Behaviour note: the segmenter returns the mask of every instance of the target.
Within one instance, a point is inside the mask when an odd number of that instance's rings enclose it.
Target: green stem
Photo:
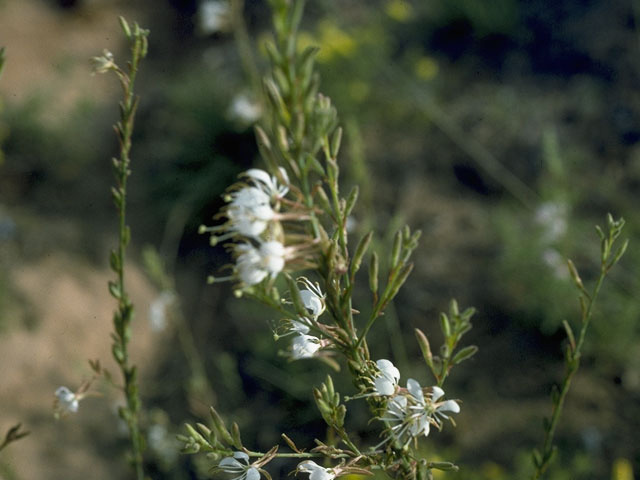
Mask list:
[[[298,453],[276,453],[273,458],[325,458],[328,456],[322,453],[310,452],[302,452]],[[251,457],[255,457],[260,458],[265,456],[266,454],[262,452],[256,452],[250,451],[246,453]],[[345,454],[339,454],[335,455],[331,455],[330,458],[335,459],[348,458],[352,458],[352,456]]]
[[[126,206],[127,180],[130,173],[130,158],[131,140],[137,103],[134,91],[135,80],[139,63],[146,53],[146,36],[148,32],[135,25],[135,30],[131,34],[125,20],[121,18],[121,23],[127,27],[125,33],[131,42],[132,59],[127,72],[114,65],[112,69],[119,78],[124,94],[124,98],[121,104],[121,119],[115,126],[120,146],[120,159],[113,161],[117,185],[114,192],[118,213],[118,247],[115,261],[111,265],[118,278],[110,290],[112,294],[118,301],[117,311],[114,317],[115,336],[112,349],[114,358],[119,366],[123,377],[126,406],[121,411],[121,416],[127,424],[131,443],[131,461],[137,480],[144,480],[143,459],[143,448],[139,425],[140,399],[138,391],[136,366],[130,364],[128,346],[131,335],[131,324],[133,316],[133,307],[126,290],[125,277],[126,249],[130,239],[129,229],[126,222]]]
[[[604,260],[601,265],[600,274],[592,294],[588,299],[588,306],[582,314],[582,325],[578,341],[575,348],[567,359],[565,374],[559,394],[553,406],[551,420],[545,434],[541,462],[536,465],[536,469],[532,478],[534,480],[540,479],[549,466],[553,453],[553,441],[558,422],[560,418],[566,397],[570,389],[572,379],[579,367],[581,352],[585,337],[593,312],[593,307],[597,298],[604,280],[607,274],[606,262]]]

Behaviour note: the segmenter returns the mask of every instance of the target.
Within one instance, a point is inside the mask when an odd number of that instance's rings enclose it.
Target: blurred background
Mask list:
[[[318,59],[323,91],[335,101],[346,135],[341,157],[345,191],[358,182],[362,190],[353,228],[354,239],[374,228],[380,252],[388,250],[393,232],[405,223],[424,232],[414,272],[393,306],[371,335],[374,358],[391,358],[404,374],[427,386],[432,382],[413,336],[415,326],[426,332],[434,346],[441,343],[437,318],[452,298],[479,309],[467,341],[479,345],[480,353],[453,372],[444,390],[464,402],[456,424],[421,442],[427,458],[458,462],[461,472],[436,478],[502,480],[528,477],[531,449],[543,439],[542,418],[550,412],[549,388],[562,377],[563,318],[576,327],[580,310],[563,258],[572,258],[589,286],[598,270],[599,244],[593,225],[604,224],[606,212],[626,218],[630,249],[605,285],[557,435],[559,454],[547,478],[632,480],[640,475],[640,305],[636,297],[639,286],[640,88],[640,3],[636,0],[309,0],[300,44],[322,46]],[[222,207],[221,193],[244,168],[261,166],[251,129],[261,110],[255,75],[267,68],[263,44],[269,36],[269,12],[265,1],[246,0],[243,11],[254,51],[239,53],[227,0],[0,0],[0,46],[6,46],[7,62],[0,83],[0,434],[21,420],[32,435],[0,452],[1,480],[126,478],[127,436],[115,413],[120,397],[100,383],[101,398],[86,398],[75,416],[55,423],[52,414],[53,393],[60,384],[74,389],[91,374],[86,360],[98,358],[111,370],[109,333],[114,305],[107,291],[109,249],[116,244],[116,219],[108,188],[113,183],[109,158],[118,153],[111,126],[117,119],[118,84],[115,78],[90,75],[89,59],[108,47],[122,65],[127,55],[117,19],[120,14],[151,29],[149,55],[138,78],[141,100],[133,146],[129,212],[133,235],[128,280],[137,312],[132,351],[143,370],[141,378],[148,446],[147,470],[153,479],[208,479],[210,464],[201,456],[179,456],[175,437],[184,422],[206,421],[208,404],[241,425],[244,442],[256,450],[270,448],[284,431],[301,447],[326,434],[310,392],[330,372],[344,394],[353,394],[348,377],[312,360],[290,363],[281,354],[287,342],[273,342],[271,325],[278,318],[258,305],[232,297],[230,286],[204,282],[229,259],[196,231]],[[364,444],[376,444],[380,425],[368,424],[364,403],[350,402],[347,418]],[[272,475],[280,479],[293,469],[292,463],[273,464]],[[355,295],[366,309],[368,298],[365,289]]]

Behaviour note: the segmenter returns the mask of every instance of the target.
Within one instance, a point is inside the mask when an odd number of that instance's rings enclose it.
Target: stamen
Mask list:
[[[217,283],[234,280],[235,276],[215,277],[213,275],[209,275],[207,278],[207,283],[210,284]]]

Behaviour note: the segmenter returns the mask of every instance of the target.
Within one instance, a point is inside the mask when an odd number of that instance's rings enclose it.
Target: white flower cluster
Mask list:
[[[415,379],[408,379],[406,390],[398,387],[400,372],[389,360],[380,359],[376,363],[381,373],[374,378],[374,395],[390,397],[385,413],[382,419],[391,425],[390,429],[391,437],[405,444],[421,435],[429,436],[431,424],[440,430],[444,420],[449,419],[449,413],[459,413],[460,407],[456,401],[452,400],[440,401],[445,393],[439,386],[432,386],[426,396],[423,389]]]
[[[287,259],[293,255],[293,248],[286,248],[282,241],[282,229],[279,222],[289,216],[279,213],[281,202],[289,191],[289,179],[284,169],[279,168],[279,179],[263,170],[254,168],[248,170],[242,174],[247,180],[239,183],[232,187],[232,191],[226,198],[228,204],[221,214],[228,220],[221,225],[213,227],[200,227],[200,233],[210,232],[212,245],[228,239],[236,239],[240,237],[242,241],[233,245],[232,249],[236,262],[233,276],[213,279],[219,281],[236,279],[246,286],[257,285],[267,277],[274,278],[283,270]]]

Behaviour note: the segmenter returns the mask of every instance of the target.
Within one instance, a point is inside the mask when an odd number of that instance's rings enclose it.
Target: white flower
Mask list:
[[[298,360],[296,359],[310,358],[314,356],[316,352],[320,349],[322,345],[320,339],[314,336],[301,333],[294,338],[292,342],[292,358]]]
[[[277,241],[269,241],[261,244],[259,251],[261,258],[262,265],[268,273],[274,276],[281,272],[285,264],[285,248],[283,244]]]
[[[201,3],[198,11],[199,29],[203,34],[208,35],[222,31],[226,29],[230,22],[230,6],[227,1],[215,0],[207,0]]]
[[[323,294],[318,284],[313,284],[306,277],[301,277],[297,280],[302,283],[307,287],[300,290],[299,291],[301,299],[305,307],[314,321],[325,311],[326,307]]]
[[[236,260],[236,270],[239,277],[242,282],[247,285],[254,285],[260,283],[268,274],[264,268],[261,268],[261,258],[257,249],[250,244],[245,244],[237,245],[236,250],[239,254]]]
[[[455,400],[437,401],[444,396],[444,391],[439,387],[433,386],[429,395],[425,397],[423,390],[419,383],[413,379],[408,379],[407,384],[407,394],[403,393],[396,394],[389,402],[383,419],[392,424],[391,429],[392,436],[405,443],[421,435],[428,436],[430,432],[430,426],[433,425],[440,429],[444,420],[449,418],[448,413],[459,413],[460,409],[459,405]]]
[[[260,480],[260,473],[257,468],[254,467],[249,464],[249,456],[243,452],[235,452],[232,457],[223,458],[218,465],[218,468],[222,471],[227,473],[236,474],[232,480]]]
[[[542,229],[542,242],[546,244],[550,244],[560,240],[567,230],[567,219],[568,209],[566,203],[548,201],[541,204],[537,209],[535,213],[535,220]]]
[[[236,260],[236,269],[238,276],[243,283],[247,285],[256,285],[269,275],[274,277],[284,268],[286,251],[284,246],[279,241],[268,241],[260,244],[259,249],[248,243],[244,243],[236,246],[236,251],[240,253]]]
[[[309,473],[309,480],[332,480],[335,478],[335,474],[332,469],[325,468],[318,465],[313,461],[309,460],[299,463],[297,469],[298,472]]]
[[[106,49],[103,50],[103,55],[99,57],[91,57],[90,61],[92,65],[92,74],[101,73],[105,73],[112,69],[116,69],[116,65],[114,61],[114,57],[112,53]]]
[[[296,318],[292,318],[284,319],[283,324],[285,333],[281,335],[276,335],[276,339],[293,334],[308,334],[311,329],[317,325],[316,320],[326,309],[323,295],[318,284],[314,284],[304,277],[298,277],[297,282],[302,284],[309,288],[298,289],[298,293],[307,315],[301,314]],[[286,303],[291,303],[290,301],[282,300]],[[302,344],[302,339],[298,341]]]
[[[162,331],[166,328],[167,322],[167,312],[173,303],[175,299],[174,295],[171,291],[165,290],[158,295],[151,303],[149,309],[149,320],[152,331]]]
[[[234,231],[248,237],[257,238],[266,228],[269,222],[275,217],[275,213],[270,204],[270,197],[262,190],[256,187],[244,187],[232,194],[232,199],[226,213],[230,221],[229,230]]]
[[[382,359],[376,362],[376,364],[380,370],[381,376],[376,377],[374,380],[374,387],[376,394],[385,396],[394,394],[400,377],[400,373],[390,360]]]
[[[259,188],[269,195],[273,199],[283,198],[289,190],[289,178],[284,168],[280,167],[279,170],[280,175],[285,184],[284,185],[280,185],[276,176],[271,176],[264,170],[255,168],[247,170],[243,175],[248,177],[253,182],[255,186]]]
[[[54,408],[57,415],[65,415],[71,413],[77,413],[79,406],[79,399],[77,395],[69,390],[66,386],[62,386],[57,389],[55,393],[56,399]]]
[[[558,251],[553,248],[546,248],[542,253],[542,260],[553,272],[556,277],[560,279],[566,279],[569,275],[566,263],[562,255]]]
[[[229,116],[244,124],[252,124],[260,118],[262,111],[261,106],[256,102],[252,101],[248,95],[244,93],[240,93],[234,97],[229,108]]]
[[[293,320],[289,320],[289,330],[292,332],[302,334],[307,334],[310,330],[310,328],[304,321],[291,319]]]

